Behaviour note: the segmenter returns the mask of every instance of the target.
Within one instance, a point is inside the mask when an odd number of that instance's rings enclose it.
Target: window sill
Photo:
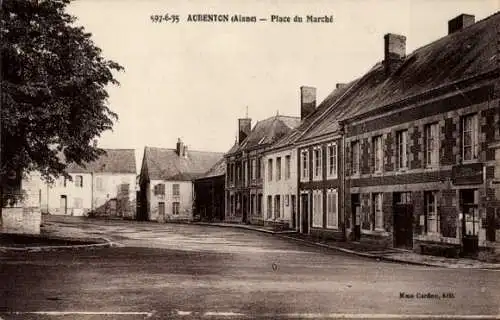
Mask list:
[[[338,179],[338,175],[330,175],[332,176],[327,176],[327,180],[333,180]]]
[[[339,230],[338,225],[336,226],[328,226],[328,224],[326,228],[330,230],[334,230],[338,231]]]
[[[361,232],[362,234],[378,236],[389,236],[389,233],[387,231],[380,229],[370,230],[362,229]]]

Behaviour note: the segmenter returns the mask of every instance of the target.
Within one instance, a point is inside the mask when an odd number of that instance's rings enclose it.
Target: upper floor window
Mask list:
[[[268,159],[268,181],[272,181],[273,171],[273,161],[272,159]]]
[[[373,138],[373,147],[374,167],[374,171],[377,172],[381,172],[383,167],[383,157],[382,140],[382,136],[377,136]]]
[[[242,164],[242,176],[243,184],[246,185],[247,185],[247,161],[243,161]]]
[[[439,129],[438,123],[432,123],[434,124],[429,124],[425,126],[425,164],[429,167],[437,165],[439,161],[439,133],[438,129]]]
[[[335,144],[329,144],[327,148],[327,174],[329,178],[336,178],[337,176],[337,145]]]
[[[322,151],[321,147],[316,147],[313,151],[313,174],[314,178],[320,178],[322,175],[322,154],[321,150]]]
[[[257,168],[256,165],[256,159],[252,159],[251,162],[251,179],[254,180],[256,179]]]
[[[478,158],[478,118],[476,113],[472,115],[467,115],[462,118],[462,156],[464,161],[469,161],[474,160]]]
[[[154,186],[154,195],[164,195],[165,193],[165,184],[158,184]]]
[[[180,185],[178,184],[173,184],[172,187],[172,192],[173,196],[179,196],[180,194]]]
[[[281,178],[281,157],[277,157],[276,160],[276,180],[280,180]]]
[[[396,134],[396,152],[397,150],[396,156],[397,160],[396,164],[398,169],[404,169],[408,168],[408,135],[408,131],[406,130],[401,130],[403,131],[398,131]]]
[[[308,150],[303,150],[301,153],[301,175],[302,179],[306,179],[309,178],[309,154]]]
[[[360,170],[360,145],[359,141],[353,141],[351,144],[351,152],[352,170],[352,175],[359,174]]]
[[[290,155],[286,155],[285,158],[285,179],[289,179],[291,176],[291,157]]]
[[[80,175],[76,175],[75,178],[75,186],[78,188],[82,188],[83,186],[83,176]]]
[[[104,190],[103,182],[103,178],[99,177],[96,177],[96,188],[99,192],[100,191]]]

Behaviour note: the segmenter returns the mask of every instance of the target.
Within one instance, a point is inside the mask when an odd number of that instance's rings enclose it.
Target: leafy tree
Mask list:
[[[104,152],[91,142],[104,131],[111,129],[118,116],[107,107],[108,94],[105,88],[109,85],[119,85],[112,72],[124,70],[119,64],[102,57],[101,50],[93,43],[90,33],[85,32],[84,28],[76,25],[76,18],[67,13],[66,9],[72,0],[4,0],[2,4],[0,34],[1,74],[1,162],[0,173],[3,178],[1,186],[7,195],[9,182],[18,179],[25,174],[37,169],[48,182],[61,175],[69,178],[65,170],[67,163],[80,164],[94,160]]]

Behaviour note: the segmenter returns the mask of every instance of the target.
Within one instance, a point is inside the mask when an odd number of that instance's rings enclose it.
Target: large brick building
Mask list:
[[[340,124],[343,129],[345,144],[346,181],[345,204],[346,234],[349,239],[376,242],[388,246],[419,249],[421,244],[437,243],[460,246],[465,252],[476,251],[478,246],[493,248],[498,245],[498,235],[500,208],[494,182],[498,165],[495,159],[495,141],[499,140],[500,97],[498,51],[500,13],[475,23],[472,15],[461,15],[449,22],[449,34],[407,55],[405,49],[406,37],[388,33],[384,38],[384,60],[376,65],[366,74],[353,83],[349,93],[336,107],[351,110],[347,116],[343,116]]]

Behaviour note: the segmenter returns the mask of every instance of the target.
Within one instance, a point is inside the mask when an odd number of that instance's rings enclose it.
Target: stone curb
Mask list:
[[[58,237],[51,237],[46,239],[74,241],[88,241],[86,242],[95,241],[102,241],[98,243],[81,244],[75,245],[61,245],[47,246],[25,247],[0,247],[0,252],[51,252],[55,251],[78,250],[85,250],[102,248],[106,248],[118,246],[117,244],[106,238],[80,238]]]
[[[276,235],[280,235],[290,233],[295,233],[295,231],[275,231],[259,228],[255,228],[250,226],[244,225],[237,225],[239,224],[232,225],[222,224],[217,224],[201,222],[195,222],[190,224],[216,227],[231,228],[236,228],[254,231],[270,234]]]

